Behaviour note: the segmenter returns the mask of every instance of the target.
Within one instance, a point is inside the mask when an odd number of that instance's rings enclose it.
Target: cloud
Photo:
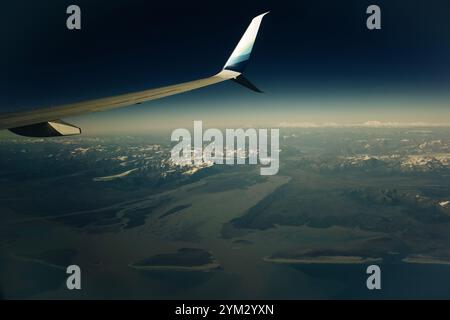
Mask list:
[[[450,123],[437,123],[415,122],[392,122],[388,121],[386,122],[374,120],[370,120],[363,123],[343,123],[325,122],[321,123],[309,122],[280,122],[277,126],[281,128],[356,128],[360,127],[365,128],[403,128],[426,127],[446,127],[450,126]]]

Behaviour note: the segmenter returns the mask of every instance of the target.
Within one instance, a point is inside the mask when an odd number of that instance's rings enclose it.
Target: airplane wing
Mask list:
[[[81,129],[59,119],[92,112],[103,111],[133,105],[193,90],[228,80],[232,80],[254,91],[260,92],[255,86],[242,75],[242,73],[249,59],[262,19],[268,12],[254,18],[223,68],[219,73],[211,77],[173,85],[126,94],[93,100],[59,106],[45,108],[41,108],[29,111],[13,113],[6,113],[0,114],[0,130],[7,129],[16,134],[33,137],[44,137],[61,136],[81,134]]]

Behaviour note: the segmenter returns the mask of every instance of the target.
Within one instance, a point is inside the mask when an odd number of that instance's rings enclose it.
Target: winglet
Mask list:
[[[263,17],[270,12],[266,12],[254,18],[253,19],[241,39],[224,66],[223,70],[228,70],[237,72],[242,73],[245,68],[250,57],[253,46]]]

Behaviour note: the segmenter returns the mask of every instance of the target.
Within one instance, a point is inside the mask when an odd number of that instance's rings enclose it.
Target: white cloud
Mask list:
[[[375,120],[371,120],[363,123],[342,123],[340,124],[332,122],[314,123],[316,122],[280,122],[277,126],[281,128],[353,128],[361,127],[374,128],[402,128],[425,127],[446,127],[450,126],[450,123],[436,123],[414,122],[394,122],[386,121],[386,122]]]

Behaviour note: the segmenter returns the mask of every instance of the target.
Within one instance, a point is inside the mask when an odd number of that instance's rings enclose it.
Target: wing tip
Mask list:
[[[259,31],[260,26],[263,17],[271,11],[268,11],[253,18],[251,22],[232,53],[223,68],[225,70],[229,70],[241,73],[243,72],[246,66],[251,54],[255,40]]]

